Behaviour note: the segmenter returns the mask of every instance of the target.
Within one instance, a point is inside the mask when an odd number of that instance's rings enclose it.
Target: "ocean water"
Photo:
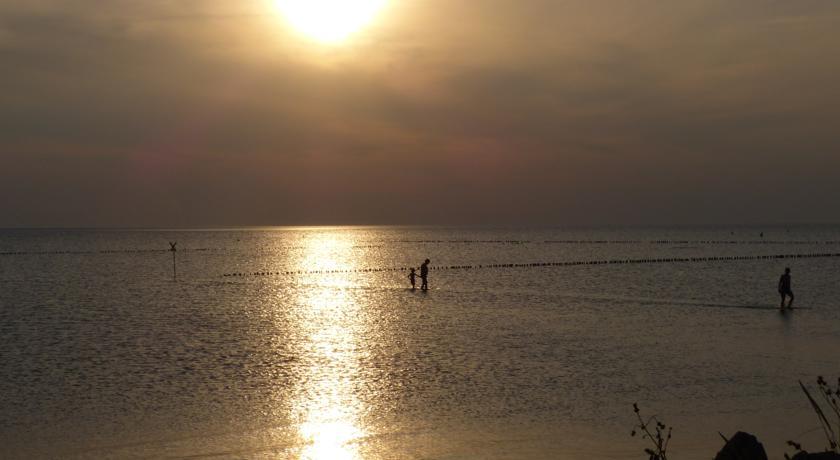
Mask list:
[[[415,227],[272,228],[215,230],[0,230],[0,458],[52,458],[529,459],[642,459],[646,441],[629,435],[635,423],[634,403],[674,428],[670,449],[672,459],[711,459],[722,444],[719,434],[745,430],[757,435],[773,458],[780,458],[790,438],[813,450],[826,446],[819,425],[797,383],[839,377],[840,257],[765,259],[757,256],[840,253],[840,226],[777,228],[496,229]],[[780,314],[775,284],[786,265],[792,268],[797,310]],[[430,291],[410,291],[405,267],[416,266],[431,258]],[[682,262],[488,267],[495,265],[693,258]],[[176,281],[168,241],[177,241]]]

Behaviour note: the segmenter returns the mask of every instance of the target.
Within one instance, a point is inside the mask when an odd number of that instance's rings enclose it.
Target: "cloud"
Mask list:
[[[831,39],[840,21],[840,7],[833,2],[613,1],[485,1],[464,3],[429,0],[393,2],[374,26],[343,48],[320,48],[287,31],[267,3],[190,2],[5,2],[0,9],[0,158],[11,167],[0,172],[1,191],[13,198],[0,205],[0,225],[226,225],[322,223],[513,223],[663,223],[767,221],[783,220],[774,204],[796,208],[795,220],[824,220],[832,214],[818,200],[835,202],[838,140],[833,128],[840,100],[838,42]]]

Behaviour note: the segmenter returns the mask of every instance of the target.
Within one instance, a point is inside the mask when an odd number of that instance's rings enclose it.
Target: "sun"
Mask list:
[[[345,40],[350,36],[372,22],[375,17],[388,1],[386,0],[275,0],[276,6],[289,24],[301,33],[312,39],[323,43],[336,44]]]

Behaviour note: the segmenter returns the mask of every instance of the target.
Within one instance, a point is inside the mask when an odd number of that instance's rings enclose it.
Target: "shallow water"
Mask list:
[[[837,377],[840,258],[741,260],[671,263],[431,270],[429,292],[411,291],[403,267],[416,266],[427,256],[438,267],[601,260],[840,253],[840,228],[493,229],[379,227],[371,228],[286,228],[192,231],[0,230],[0,458],[146,458],[173,457],[350,459],[431,458],[643,458],[644,441],[629,435],[634,423],[633,402],[675,427],[671,450],[675,459],[711,458],[722,443],[718,434],[743,429],[757,434],[773,457],[781,457],[786,439],[797,439],[815,450],[825,444],[796,380],[813,382],[818,374]],[[783,267],[791,266],[799,310],[780,315],[775,286]],[[178,241],[176,283],[167,241]]]

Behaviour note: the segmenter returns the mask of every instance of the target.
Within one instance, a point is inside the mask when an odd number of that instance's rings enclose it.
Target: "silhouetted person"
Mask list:
[[[429,259],[425,259],[424,263],[420,266],[420,277],[422,281],[421,286],[421,290],[428,291],[428,272],[429,270],[428,265],[431,261]]]
[[[414,290],[416,289],[416,275],[415,268],[411,268],[409,273],[408,278],[410,281],[411,285],[411,289]]]
[[[791,289],[791,281],[790,268],[786,268],[784,274],[780,278],[778,286],[778,290],[780,294],[781,298],[781,303],[780,308],[785,309],[785,300],[786,296],[790,296],[790,301],[788,303],[788,308],[792,308],[792,304],[794,300],[794,295]]]

